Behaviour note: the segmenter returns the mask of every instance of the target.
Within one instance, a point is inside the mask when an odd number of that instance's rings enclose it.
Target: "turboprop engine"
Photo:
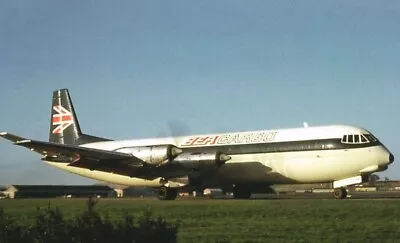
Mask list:
[[[136,157],[141,159],[149,164],[158,165],[164,162],[172,161],[174,158],[183,152],[182,149],[179,148],[173,145],[168,144],[166,145],[143,146],[131,147],[129,147],[116,150],[117,152],[128,153],[132,154]]]
[[[230,156],[217,151],[218,152],[186,152],[179,155],[170,163],[176,163],[186,168],[191,168],[195,169],[196,168],[213,167],[217,167],[217,168],[223,165],[227,161],[231,159],[231,157]]]

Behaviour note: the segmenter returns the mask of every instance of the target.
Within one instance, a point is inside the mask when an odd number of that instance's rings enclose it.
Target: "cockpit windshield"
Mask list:
[[[377,141],[377,137],[376,139],[372,134],[366,134],[362,135],[364,136],[371,142],[376,142]]]
[[[375,142],[378,140],[371,134],[347,134],[349,135],[344,135],[341,142],[343,143],[352,144],[358,144]]]

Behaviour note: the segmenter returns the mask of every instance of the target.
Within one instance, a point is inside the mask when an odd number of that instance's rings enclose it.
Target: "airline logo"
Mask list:
[[[184,142],[181,146],[185,147],[186,146],[195,146],[218,145],[222,145],[252,143],[263,143],[270,142],[274,140],[277,132],[251,132],[249,133],[244,133],[228,134],[208,136],[197,136],[188,138],[186,142]]]
[[[71,125],[73,124],[73,117],[72,113],[60,105],[55,105],[57,106],[53,106],[53,110],[57,112],[56,114],[53,114],[52,119],[52,125],[57,126],[53,129],[52,133],[55,134],[59,134],[61,133],[67,128]]]

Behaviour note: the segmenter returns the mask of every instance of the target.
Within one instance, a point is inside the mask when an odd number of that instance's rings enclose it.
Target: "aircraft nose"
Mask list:
[[[389,163],[393,163],[394,161],[394,155],[391,153],[390,152],[389,159]]]

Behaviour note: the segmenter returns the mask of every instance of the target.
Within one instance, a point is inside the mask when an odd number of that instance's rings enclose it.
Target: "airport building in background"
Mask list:
[[[101,185],[88,186],[84,185],[83,186],[77,185],[12,185],[6,186],[2,193],[4,198],[44,198],[67,197],[98,197],[114,197],[116,193],[113,188],[107,186]]]
[[[111,197],[117,198],[144,197],[156,197],[155,191],[151,188],[139,187],[131,187],[108,184],[96,184],[94,185],[18,185],[0,186],[0,199],[11,198],[9,199],[20,198],[79,198],[96,197],[100,198]],[[332,183],[317,183],[313,184],[304,184],[282,185],[271,186],[275,194],[282,194],[293,193],[297,194],[310,193],[324,193],[333,192]],[[377,181],[364,183],[348,187],[348,192],[363,192],[386,191],[400,191],[400,181],[385,180],[383,181]],[[203,193],[199,195],[188,193],[183,193],[179,196],[196,196],[220,197],[225,195],[221,189],[206,188]]]

